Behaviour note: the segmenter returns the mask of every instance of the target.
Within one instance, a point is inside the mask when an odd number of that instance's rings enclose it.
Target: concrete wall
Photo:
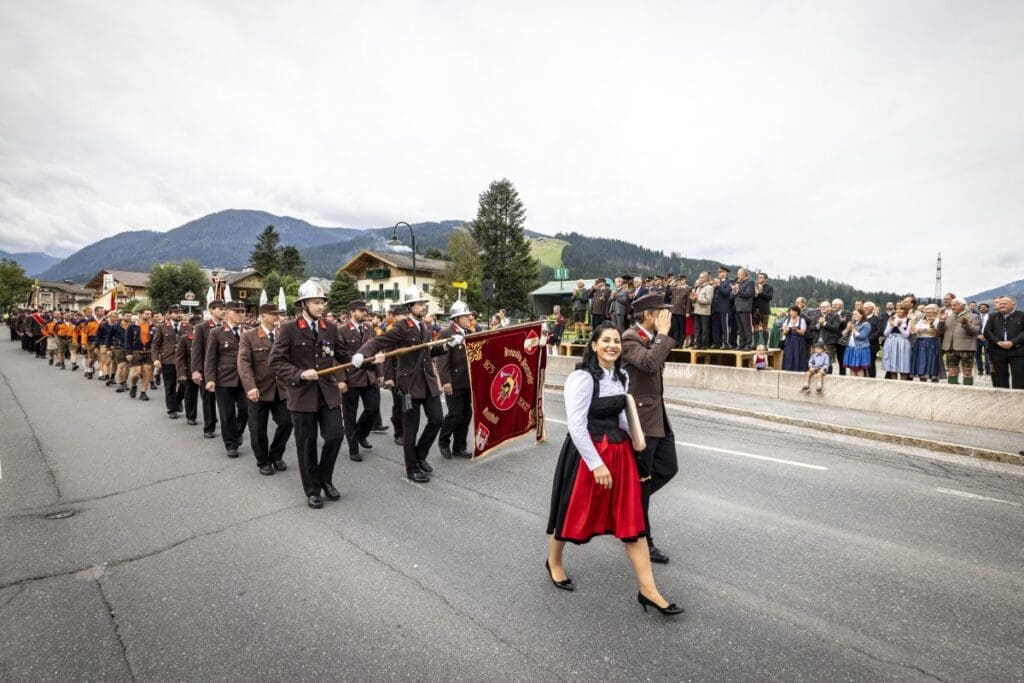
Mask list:
[[[663,374],[667,394],[673,387],[737,393],[867,411],[954,424],[990,428],[998,421],[1000,429],[1024,432],[1024,391],[984,388],[969,388],[955,385],[835,376],[826,378],[826,392],[822,395],[799,393],[805,379],[802,373],[765,371],[699,364],[667,363]],[[578,358],[559,356],[548,358],[546,383],[560,386],[578,362]]]

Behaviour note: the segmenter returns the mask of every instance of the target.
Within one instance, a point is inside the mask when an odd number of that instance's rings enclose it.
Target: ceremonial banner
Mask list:
[[[492,330],[467,336],[465,342],[471,388],[474,426],[474,458],[478,458],[493,448],[509,440],[535,430],[539,442],[544,429],[537,424],[542,422],[543,395],[542,372],[546,350],[541,341],[541,323],[537,322]]]

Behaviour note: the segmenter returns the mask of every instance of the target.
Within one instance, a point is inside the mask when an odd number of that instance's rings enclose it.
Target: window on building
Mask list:
[[[425,293],[429,293],[430,291],[430,284],[428,283],[424,283],[422,287],[422,291]]]

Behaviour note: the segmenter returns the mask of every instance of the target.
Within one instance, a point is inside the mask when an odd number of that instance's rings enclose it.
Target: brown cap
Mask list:
[[[240,301],[233,301],[226,304],[226,310],[244,311],[246,308],[244,304]]]
[[[635,313],[653,309],[670,309],[672,305],[665,302],[663,294],[655,293],[650,293],[636,299],[632,302],[632,308]]]
[[[219,299],[215,299],[210,301],[208,305],[208,309],[221,308],[225,308],[225,302]]]
[[[365,300],[361,299],[357,299],[349,302],[346,310],[351,311],[362,309],[366,309],[368,308]]]
[[[175,304],[168,307],[167,312],[170,313],[179,313],[181,310],[180,306]]]
[[[271,303],[266,303],[261,305],[258,310],[259,314],[280,314],[281,312],[275,304]]]

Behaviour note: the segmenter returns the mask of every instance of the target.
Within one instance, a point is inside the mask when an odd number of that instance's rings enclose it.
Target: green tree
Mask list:
[[[26,275],[22,266],[12,259],[1,259],[0,264],[0,311],[7,311],[15,307],[24,305],[27,299],[34,281]]]
[[[305,263],[300,254],[299,250],[290,244],[281,248],[279,258],[280,272],[284,275],[300,279],[304,278]]]
[[[280,237],[273,225],[268,225],[259,235],[253,249],[250,253],[250,264],[259,272],[265,274],[280,268],[281,251],[279,247]]]
[[[445,260],[446,257],[443,251],[439,248],[435,246],[431,246],[426,249],[424,255],[425,257],[440,260]]]
[[[349,273],[339,269],[335,274],[335,278],[332,284],[327,300],[328,310],[338,313],[346,308],[351,301],[361,297],[361,294],[357,286],[357,281],[355,277]]]
[[[480,247],[469,231],[464,228],[457,228],[452,233],[448,240],[447,250],[449,257],[448,263],[437,279],[432,292],[444,308],[445,317],[452,303],[459,298],[459,289],[452,287],[452,282],[466,282],[468,286],[463,292],[461,298],[482,318],[487,307],[482,297],[483,264],[480,254]]]
[[[532,256],[524,231],[526,213],[524,205],[511,181],[503,179],[491,183],[488,190],[480,194],[477,216],[472,226],[473,236],[482,249],[483,278],[494,279],[496,294],[495,308],[503,307],[511,311],[527,312],[532,306],[527,293],[537,285],[538,263]]]
[[[150,279],[148,291],[150,301],[156,311],[164,312],[171,305],[179,303],[187,292],[192,291],[199,300],[204,297],[207,285],[207,280],[197,262],[187,259],[179,264],[173,263],[157,264],[150,270]]]

